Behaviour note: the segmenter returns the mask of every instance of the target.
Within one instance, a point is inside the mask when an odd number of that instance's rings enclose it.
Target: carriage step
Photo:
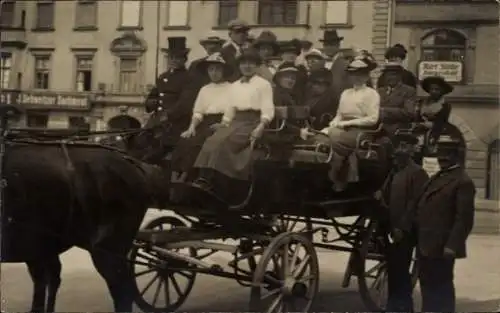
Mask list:
[[[226,231],[216,230],[210,230],[200,231],[195,229],[189,228],[177,228],[170,230],[140,230],[137,234],[135,239],[157,245],[163,245],[169,243],[177,243],[185,241],[197,241],[215,239],[220,239],[226,237],[227,235]]]

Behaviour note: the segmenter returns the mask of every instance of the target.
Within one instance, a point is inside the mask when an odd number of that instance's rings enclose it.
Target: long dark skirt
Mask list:
[[[204,116],[202,122],[197,127],[195,136],[188,138],[181,138],[178,142],[172,154],[171,165],[172,163],[172,171],[186,173],[191,170],[206,140],[215,133],[214,132],[211,127],[215,124],[221,122],[222,114],[212,114]]]
[[[238,111],[229,127],[218,129],[211,137],[206,140],[196,160],[194,167],[200,172],[200,177],[209,182],[215,193],[220,197],[233,204],[241,202],[245,198],[250,182],[249,180],[252,172],[253,156],[253,150],[250,143],[250,136],[252,131],[256,128],[260,121],[260,112],[256,111]]]

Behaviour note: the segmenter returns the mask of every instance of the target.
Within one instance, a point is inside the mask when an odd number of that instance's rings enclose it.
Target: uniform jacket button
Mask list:
[[[159,96],[162,97],[166,94],[163,93],[159,93]]]

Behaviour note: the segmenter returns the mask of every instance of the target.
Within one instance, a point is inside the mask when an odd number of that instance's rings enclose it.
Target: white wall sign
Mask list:
[[[324,10],[325,14],[325,24],[348,24],[349,20],[349,1],[342,1],[337,0],[333,1],[324,1],[325,6]]]
[[[444,78],[447,82],[456,83],[463,81],[463,63],[458,61],[421,61],[418,66],[418,76],[419,80],[423,79],[430,76],[440,76]]]
[[[121,26],[126,27],[135,27],[140,26],[141,3],[141,1],[131,0],[123,0],[121,10]]]
[[[189,1],[168,1],[168,26],[184,26],[188,25],[189,19]]]

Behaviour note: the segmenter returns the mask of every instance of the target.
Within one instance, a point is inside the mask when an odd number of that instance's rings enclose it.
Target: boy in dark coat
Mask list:
[[[403,45],[399,44],[395,44],[395,45],[388,49],[385,54],[385,58],[388,62],[393,63],[397,63],[401,65],[406,58],[407,54],[407,50]],[[410,71],[403,68],[402,73],[402,83],[408,86],[415,88],[417,87],[417,79],[414,74]],[[378,79],[377,84],[377,88],[385,87],[387,83],[386,79],[386,75],[382,74]]]
[[[228,22],[229,34],[229,39],[223,46],[221,50],[221,54],[227,63],[231,65],[233,69],[232,72],[233,73],[229,80],[231,82],[238,80],[241,76],[236,59],[241,55],[243,51],[243,47],[248,41],[249,35],[248,33],[250,29],[247,22],[239,19],[235,19]]]
[[[393,174],[390,186],[388,206],[389,208],[389,223],[390,233],[393,241],[389,248],[388,259],[388,300],[387,311],[392,312],[413,312],[413,307],[412,294],[413,290],[412,285],[412,278],[410,272],[413,251],[415,247],[416,241],[415,234],[412,221],[408,214],[412,212],[416,199],[419,195],[423,187],[429,178],[424,169],[413,161],[413,155],[415,151],[415,146],[418,142],[417,138],[411,135],[396,135],[393,141],[396,145],[394,155]]]
[[[464,157],[464,148],[459,140],[452,138],[446,140],[443,135],[437,143],[438,160],[441,170],[429,180],[418,200],[415,214],[418,243],[419,261],[419,277],[422,300],[422,312],[455,312],[454,264],[455,260],[466,257],[466,241],[473,227],[474,219],[474,200],[476,191],[474,183],[465,171],[461,164]]]

